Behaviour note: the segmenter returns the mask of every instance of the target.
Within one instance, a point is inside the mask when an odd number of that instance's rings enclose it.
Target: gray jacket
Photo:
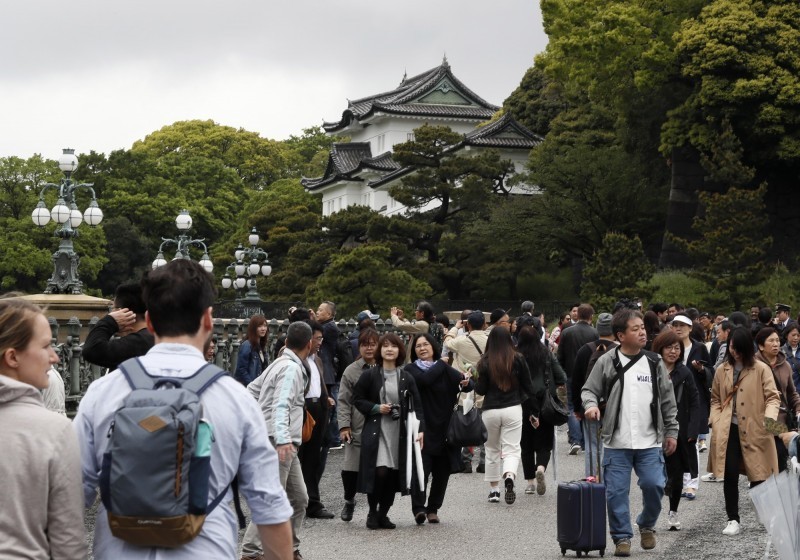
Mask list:
[[[275,445],[281,445],[292,443],[299,447],[301,443],[307,378],[304,366],[299,357],[286,347],[281,357],[277,359],[258,377],[248,385],[247,389],[258,401],[263,413],[268,434],[274,441]]]
[[[612,385],[612,381],[617,374],[613,361],[620,348],[617,348],[602,355],[597,361],[583,387],[581,394],[584,410],[597,406],[601,399],[605,401],[606,407],[603,416],[602,432],[604,444],[609,445],[616,427],[623,387],[622,379],[618,380]],[[660,356],[651,352],[646,352],[643,358],[656,362],[656,404],[654,418],[656,431],[659,443],[666,437],[678,439],[677,409],[674,392],[667,372]]]

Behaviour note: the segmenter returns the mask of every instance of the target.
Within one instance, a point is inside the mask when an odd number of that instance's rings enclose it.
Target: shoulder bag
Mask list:
[[[569,410],[560,400],[554,397],[550,389],[550,378],[551,370],[549,361],[550,357],[548,357],[548,362],[544,373],[545,393],[542,401],[540,413],[540,418],[546,422],[556,426],[560,426],[566,423],[569,417]]]

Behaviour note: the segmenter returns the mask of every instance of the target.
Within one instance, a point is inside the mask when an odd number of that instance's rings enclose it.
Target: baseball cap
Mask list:
[[[369,309],[361,311],[357,316],[355,321],[360,322],[368,318],[374,321],[378,320],[380,317],[380,315],[371,313]]]

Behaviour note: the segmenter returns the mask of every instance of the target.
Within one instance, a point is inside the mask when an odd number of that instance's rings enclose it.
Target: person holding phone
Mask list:
[[[684,348],[681,362],[693,373],[695,382],[700,398],[701,426],[708,426],[708,419],[710,411],[710,391],[714,373],[710,363],[711,362],[708,351],[704,343],[692,340],[690,336],[694,324],[687,314],[680,312],[673,319],[670,325],[673,332],[677,334]],[[689,473],[698,473],[699,458],[698,453],[690,454],[691,467],[689,472],[684,473],[684,485],[682,496],[689,500],[694,500],[699,486],[699,478]],[[697,453],[707,452],[707,433],[698,434]]]

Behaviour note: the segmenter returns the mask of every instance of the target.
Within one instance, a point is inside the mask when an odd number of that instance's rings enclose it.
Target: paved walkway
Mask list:
[[[562,557],[556,538],[556,487],[550,472],[547,477],[548,490],[544,496],[524,494],[524,481],[519,481],[517,502],[513,505],[487,503],[488,485],[478,473],[452,475],[443,507],[439,512],[441,524],[417,526],[412,517],[409,497],[398,497],[389,515],[398,529],[370,531],[365,526],[367,508],[365,495],[358,494],[354,520],[346,524],[339,517],[343,502],[340,473],[343,451],[331,451],[321,486],[322,501],[337,517],[332,520],[306,519],[300,550],[306,560],[352,560],[361,558],[371,560],[555,560]],[[696,501],[682,500],[679,511],[683,529],[678,532],[667,531],[666,518],[668,499],[664,498],[664,508],[658,527],[656,550],[644,551],[638,545],[638,535],[633,538],[632,558],[660,559],[711,560],[754,560],[763,558],[768,535],[756,520],[754,507],[747,496],[747,485],[743,476],[740,481],[740,510],[744,531],[738,537],[724,537],[721,533],[726,521],[721,483],[702,483]],[[570,481],[583,475],[584,456],[567,456],[566,431],[558,432],[559,476]],[[634,477],[631,494],[633,518],[640,512],[641,500]],[[95,507],[87,514],[87,529],[91,538]],[[609,536],[606,557],[613,557],[613,547]],[[768,558],[779,558],[772,548]],[[575,557],[575,552],[568,552],[567,557]],[[701,463],[705,465],[705,456],[701,454]]]
[[[442,521],[439,525],[416,525],[412,517],[409,497],[398,497],[389,517],[397,524],[397,530],[366,530],[366,496],[359,494],[353,522],[347,523],[338,518],[343,504],[340,475],[342,451],[331,451],[321,488],[323,501],[336,516],[334,520],[306,520],[301,552],[306,560],[368,558],[377,560],[416,559],[444,560],[489,559],[498,560],[557,559],[562,557],[556,538],[556,486],[550,473],[547,478],[548,489],[544,496],[524,494],[524,483],[519,481],[517,502],[513,505],[487,503],[488,485],[478,473],[452,475],[443,507],[438,513]],[[745,480],[742,476],[740,506],[744,532],[738,537],[724,537],[721,533],[726,521],[721,483],[702,483],[696,501],[681,501],[680,512],[683,529],[678,532],[667,531],[666,518],[668,499],[664,498],[664,509],[658,527],[656,550],[644,551],[638,546],[638,535],[633,539],[632,557],[654,559],[763,559],[767,536],[756,520],[754,507],[747,496]],[[559,477],[566,479],[576,479],[583,475],[584,456],[567,456],[566,431],[559,433]],[[631,496],[633,518],[640,512],[641,497],[634,478]],[[613,547],[609,536],[606,556],[613,556]],[[769,558],[778,558],[773,549]],[[568,557],[574,557],[575,552],[568,552]]]

